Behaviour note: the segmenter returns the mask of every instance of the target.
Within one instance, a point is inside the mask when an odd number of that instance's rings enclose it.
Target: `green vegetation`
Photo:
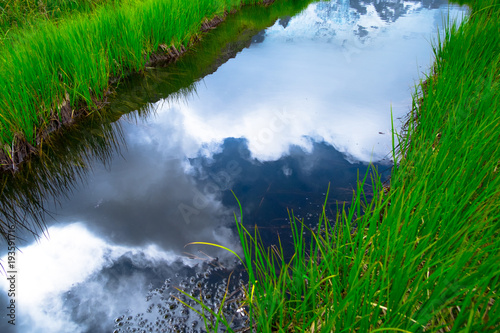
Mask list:
[[[254,4],[266,2],[262,0],[208,0],[192,1],[170,0],[126,0],[119,2],[109,1],[95,2],[80,1],[81,6],[60,20],[37,20],[42,14],[28,14],[29,27],[18,30],[18,37],[4,39],[0,56],[0,143],[5,159],[14,163],[20,147],[27,146],[31,149],[42,140],[44,134],[57,124],[63,123],[83,109],[96,107],[108,91],[110,77],[119,77],[124,74],[142,70],[153,52],[160,49],[167,51],[173,46],[180,50],[199,37],[201,25],[209,19],[246,4]],[[6,20],[11,24],[26,12],[31,13],[37,5],[28,2],[21,6],[19,2],[10,1],[8,7],[13,9]],[[65,108],[65,104],[71,104],[71,108]]]
[[[72,14],[79,13],[90,13],[98,7],[107,3],[120,3],[120,0],[74,0],[70,1],[64,0],[0,0],[0,36],[2,40],[6,38],[12,38],[12,34],[17,32],[20,28],[33,27],[41,20],[50,20],[55,22]]]
[[[262,246],[258,232],[251,234],[237,221],[245,257],[244,262],[249,275],[246,300],[250,326],[258,332],[498,332],[500,328],[500,176],[500,96],[499,92],[500,72],[500,3],[495,0],[474,1],[471,16],[460,26],[448,24],[443,38],[435,47],[436,58],[433,73],[419,86],[414,98],[414,107],[404,134],[395,136],[393,149],[396,161],[389,187],[384,187],[375,173],[372,179],[374,198],[369,203],[363,190],[369,174],[360,181],[350,207],[341,207],[332,222],[323,211],[317,231],[310,230],[300,221],[291,217],[295,251],[291,259],[286,259],[281,244],[267,249]],[[216,316],[218,321],[209,325],[231,325],[219,310],[205,307],[206,312]],[[306,230],[311,236],[303,236]]]

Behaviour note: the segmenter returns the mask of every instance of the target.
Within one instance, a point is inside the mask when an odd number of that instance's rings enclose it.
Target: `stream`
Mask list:
[[[291,246],[289,212],[314,228],[324,205],[327,215],[334,219],[338,205],[349,205],[358,180],[371,168],[387,180],[392,166],[392,116],[397,131],[410,110],[416,83],[428,73],[433,59],[431,43],[447,17],[461,19],[466,10],[442,0],[403,1],[395,0],[332,0],[303,5],[274,5],[269,8],[247,7],[229,17],[176,63],[164,68],[151,68],[120,83],[115,94],[110,96],[107,115],[90,117],[46,147],[43,156],[14,176],[3,176],[2,219],[21,219],[34,230],[18,230],[16,326],[9,325],[6,309],[1,312],[0,332],[204,332],[203,322],[173,298],[176,285],[199,297],[200,292],[209,295],[207,302],[217,307],[231,271],[235,271],[230,290],[236,293],[246,277],[234,255],[222,249],[203,245],[186,245],[192,242],[216,243],[241,253],[234,213],[250,231],[257,225],[267,246],[278,242],[278,235],[285,247]],[[0,309],[8,307],[8,280],[1,278]],[[235,328],[245,326],[234,302]],[[5,266],[7,246],[1,246],[0,253]],[[243,217],[232,191],[242,204]],[[369,183],[364,190],[370,195]]]

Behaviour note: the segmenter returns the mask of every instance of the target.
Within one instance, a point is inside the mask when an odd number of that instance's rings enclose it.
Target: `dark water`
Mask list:
[[[276,4],[270,9],[249,8],[232,17],[174,66],[162,69],[151,69],[120,84],[105,118],[94,117],[65,134],[59,142],[45,149],[44,158],[23,170],[14,183],[10,176],[3,179],[3,219],[22,220],[29,225],[46,224],[46,234],[35,243],[31,234],[19,227],[18,235],[24,237],[18,257],[17,327],[19,332],[107,332],[137,328],[170,331],[176,324],[179,331],[186,331],[198,319],[174,302],[169,295],[175,285],[189,289],[201,282],[204,291],[215,289],[236,265],[234,256],[222,250],[206,246],[186,246],[189,242],[201,241],[219,244],[240,251],[233,213],[239,209],[231,190],[236,194],[243,207],[243,223],[250,228],[257,225],[268,245],[290,238],[288,210],[312,226],[317,222],[330,183],[326,212],[333,218],[338,204],[349,204],[359,175],[364,175],[370,162],[386,177],[391,166],[391,111],[398,127],[399,121],[410,109],[414,83],[428,71],[432,58],[430,41],[447,15],[458,17],[464,12],[441,1],[339,1],[307,4],[303,1]],[[1,332],[13,331],[2,312]],[[236,272],[232,288],[236,291],[242,277]],[[3,294],[0,304],[4,309],[9,299]]]

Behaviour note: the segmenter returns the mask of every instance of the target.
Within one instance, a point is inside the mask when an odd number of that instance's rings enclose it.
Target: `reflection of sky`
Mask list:
[[[322,204],[327,185],[331,181],[330,204],[349,201],[356,179],[357,168],[362,174],[366,167],[355,162],[381,160],[390,150],[391,104],[395,119],[407,113],[410,104],[412,87],[420,72],[426,72],[431,59],[429,39],[441,21],[440,12],[416,8],[392,23],[379,19],[372,5],[368,5],[366,15],[360,15],[348,7],[340,5],[343,15],[327,4],[317,3],[289,21],[285,28],[278,23],[266,30],[263,41],[252,45],[203,80],[197,87],[197,93],[181,101],[157,102],[158,115],[132,125],[123,120],[128,150],[115,158],[107,169],[95,164],[93,175],[59,207],[55,208],[54,220],[49,223],[50,240],[24,247],[19,257],[20,267],[19,325],[22,332],[100,332],[112,318],[128,307],[136,309],[144,306],[143,296],[150,283],[155,283],[187,267],[188,261],[179,259],[184,250],[202,256],[199,249],[225,260],[227,252],[202,247],[183,248],[188,243],[194,241],[214,242],[238,250],[238,243],[233,227],[235,202],[229,189],[234,189],[244,208],[244,221],[280,232],[286,224],[287,208],[313,223]],[[3,326],[8,319],[3,316],[0,331],[10,332]],[[7,298],[2,297],[0,305],[3,309]]]
[[[329,143],[354,160],[375,161],[383,159],[391,149],[391,108],[395,119],[409,113],[414,84],[421,72],[427,72],[431,59],[430,39],[442,21],[442,11],[424,9],[412,11],[391,24],[377,18],[373,5],[368,6],[367,14],[355,19],[349,19],[351,11],[347,11],[347,29],[334,11],[331,17],[321,17],[314,8],[322,3],[311,5],[305,12],[291,19],[286,28],[277,23],[266,31],[266,37],[262,43],[254,44],[220,67],[217,72],[204,78],[197,88],[197,94],[182,102],[164,103],[159,112],[178,112],[184,116],[182,124],[186,136],[194,139],[199,145],[214,142],[220,142],[227,137],[244,137],[248,139],[252,155],[262,160],[274,160],[287,153],[289,145],[299,145],[309,149],[310,144],[306,136]],[[366,24],[371,31],[366,37],[360,38],[357,34],[359,24]],[[451,10],[451,15],[457,15],[458,11]]]
[[[170,253],[153,245],[139,248],[112,245],[88,231],[82,223],[75,223],[64,226],[49,228],[50,239],[42,239],[40,243],[22,248],[22,253],[18,252],[17,263],[16,326],[8,325],[5,311],[2,315],[1,332],[44,332],[58,333],[63,332],[111,332],[113,316],[130,308],[146,308],[145,296],[150,283],[162,283],[165,276],[171,276],[183,270],[193,274],[188,261],[180,259],[177,254]],[[7,301],[3,296],[0,300],[1,307],[6,309]],[[4,286],[4,279],[0,279],[0,285]]]

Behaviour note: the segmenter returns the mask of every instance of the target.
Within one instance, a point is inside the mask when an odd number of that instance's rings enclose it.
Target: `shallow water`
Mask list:
[[[391,110],[397,126],[410,109],[414,84],[428,72],[432,57],[430,42],[446,16],[459,17],[463,9],[448,6],[445,1],[337,1],[313,3],[298,14],[295,7],[283,12],[275,23],[266,10],[250,8],[231,18],[176,64],[165,69],[152,69],[123,83],[110,103],[110,119],[91,119],[64,137],[63,145],[47,148],[46,172],[38,179],[28,172],[23,189],[41,185],[37,193],[40,200],[30,211],[45,217],[48,237],[34,243],[28,233],[19,231],[27,240],[19,245],[18,266],[17,326],[19,332],[101,332],[138,326],[151,304],[151,290],[165,287],[164,280],[171,279],[170,286],[205,272],[209,264],[220,263],[231,269],[235,258],[224,251],[204,246],[184,246],[193,241],[215,242],[239,251],[233,213],[239,209],[230,189],[238,196],[243,208],[243,223],[250,227],[257,224],[267,244],[289,237],[287,208],[312,226],[316,223],[330,183],[326,210],[333,218],[337,203],[349,203],[358,175],[364,175],[371,161],[381,173],[391,167]],[[271,26],[261,32],[247,22],[253,20],[265,25],[266,18]],[[9,183],[4,191],[14,198],[18,187]],[[12,331],[3,313],[0,331]],[[149,315],[149,322],[166,313],[159,310]],[[160,329],[168,330],[173,323],[160,323]],[[9,301],[4,294],[0,302],[2,309]],[[40,211],[43,206],[51,216]]]

